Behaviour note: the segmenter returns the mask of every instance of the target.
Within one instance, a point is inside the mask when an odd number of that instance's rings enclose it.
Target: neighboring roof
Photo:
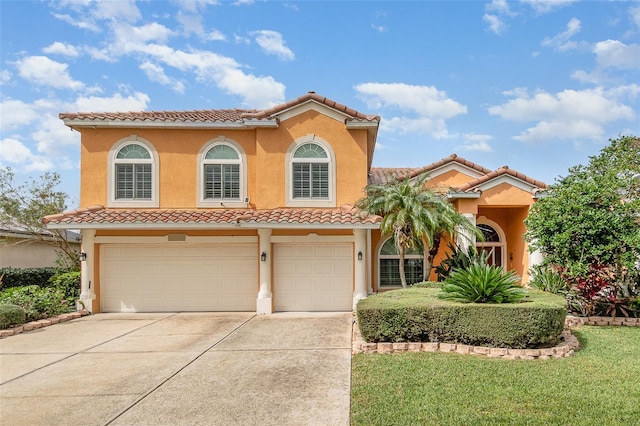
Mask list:
[[[42,221],[50,228],[117,228],[145,226],[146,229],[173,227],[206,228],[217,227],[223,228],[236,227],[258,228],[265,225],[271,228],[303,226],[307,228],[319,225],[332,228],[378,228],[381,217],[366,214],[347,204],[340,208],[330,209],[298,209],[288,208],[265,210],[237,209],[200,209],[190,210],[156,209],[143,210],[129,209],[109,209],[102,206],[97,206],[46,216]]]
[[[26,239],[31,238],[32,234],[27,227],[14,221],[8,222],[0,223],[0,237],[7,238],[22,238]],[[78,243],[81,241],[81,237],[79,233],[71,231],[65,231],[63,234],[68,242],[73,243]],[[43,229],[39,234],[46,239],[55,237],[55,234],[51,231]]]
[[[458,164],[477,172],[478,177],[469,181],[465,184],[457,187],[452,187],[451,191],[455,193],[469,193],[477,190],[482,186],[502,176],[510,176],[528,185],[533,194],[547,187],[545,183],[537,180],[517,171],[505,166],[493,171],[453,154],[449,156],[426,166],[418,168],[371,168],[369,179],[369,184],[385,184],[401,180],[414,178],[424,173],[430,173],[445,166],[453,164]]]
[[[307,102],[314,101],[333,109],[347,116],[344,122],[366,122],[375,125],[380,122],[380,116],[366,115],[313,92],[308,93],[294,100],[264,110],[248,109],[235,109],[176,111],[122,112],[91,112],[61,113],[59,117],[68,127],[180,127],[203,128],[234,128],[273,127],[277,126],[277,114]]]

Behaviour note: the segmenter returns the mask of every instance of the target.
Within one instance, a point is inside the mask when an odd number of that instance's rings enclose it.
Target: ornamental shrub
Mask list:
[[[531,269],[531,277],[530,286],[534,288],[556,294],[562,294],[566,293],[567,287],[567,283],[560,272],[559,272],[554,268],[550,266],[535,265]]]
[[[79,271],[74,271],[72,272],[67,272],[55,275],[49,279],[50,286],[62,290],[63,293],[68,305],[71,307],[75,307],[75,301],[79,299],[81,288],[80,280],[82,279]]]
[[[4,329],[16,325],[23,324],[26,318],[25,311],[22,307],[15,305],[10,304],[0,303],[0,329]]]
[[[489,257],[490,252],[483,251],[479,252],[474,246],[469,246],[466,252],[459,246],[449,242],[446,258],[442,260],[440,264],[434,269],[437,274],[437,280],[440,282],[445,281],[454,270],[463,269],[467,268],[476,262],[486,263]]]
[[[481,262],[475,262],[466,268],[454,270],[445,281],[441,288],[443,293],[439,296],[443,299],[466,303],[514,303],[525,297],[524,289],[519,286],[519,278],[513,271],[505,272],[502,267],[498,267]]]
[[[359,301],[356,310],[360,330],[363,337],[367,342],[442,342],[484,346],[515,348],[530,348],[554,345],[561,339],[566,313],[566,303],[563,297],[537,290],[530,290],[525,301],[511,304],[489,304],[461,303],[443,300],[437,296],[441,290],[433,288],[410,288],[390,291],[373,295]]]
[[[6,303],[16,305],[22,307],[25,311],[26,316],[25,321],[33,321],[68,312],[70,311],[69,307],[64,297],[64,293],[61,289],[53,288],[42,288],[35,285],[22,287],[14,287],[0,292],[0,303]]]
[[[2,275],[2,284],[1,289],[7,289],[13,287],[20,287],[34,285],[42,287],[46,287],[50,279],[59,272],[58,269],[51,267],[45,267],[41,268],[0,268],[0,275]]]

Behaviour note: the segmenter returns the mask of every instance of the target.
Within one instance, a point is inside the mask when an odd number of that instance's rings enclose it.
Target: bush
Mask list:
[[[49,282],[51,287],[59,289],[63,291],[64,297],[67,301],[68,305],[71,307],[75,306],[75,301],[79,299],[81,288],[81,282],[80,284],[81,277],[80,272],[76,271],[58,274],[50,278]]]
[[[500,267],[489,265],[483,262],[475,262],[466,268],[453,270],[441,287],[443,292],[440,296],[443,299],[466,303],[514,303],[524,298],[525,294],[523,289],[518,285],[519,277],[512,271],[506,272]]]
[[[461,303],[443,300],[438,297],[440,290],[431,288],[408,288],[373,295],[359,301],[356,311],[362,336],[368,342],[444,342],[498,347],[519,348],[528,348],[552,345],[557,343],[563,330],[566,313],[565,299],[560,296],[533,290],[529,291],[525,302],[513,304],[487,304]]]
[[[478,252],[475,246],[469,246],[466,253],[462,249],[461,247],[449,242],[446,257],[435,269],[438,281],[445,281],[454,270],[465,269],[477,262],[486,263],[489,256],[489,252],[482,251]]]
[[[431,281],[423,281],[425,282],[420,282],[412,284],[411,287],[414,288],[440,288],[442,284],[443,283]]]
[[[532,274],[530,283],[531,287],[556,294],[566,293],[567,283],[561,274],[552,267],[536,265],[531,268],[531,274]]]
[[[0,303],[0,329],[4,329],[15,325],[24,324],[26,316],[25,311],[22,307],[12,304]]]
[[[47,267],[43,268],[0,268],[0,274],[2,277],[2,289],[6,289],[14,287],[21,287],[35,285],[42,287],[46,287],[49,281],[59,270],[52,267]]]
[[[14,287],[0,292],[0,303],[6,303],[16,305],[22,307],[25,311],[27,322],[41,319],[60,314],[69,312],[70,310],[64,297],[64,293],[61,289],[51,288],[42,288],[35,285],[22,287]]]

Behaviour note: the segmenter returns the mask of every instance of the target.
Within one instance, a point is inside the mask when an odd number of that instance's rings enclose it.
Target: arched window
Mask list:
[[[314,136],[297,141],[289,150],[287,171],[288,193],[288,206],[307,206],[311,207],[330,206],[335,206],[334,193],[335,177],[333,154],[328,144]]]
[[[381,245],[378,258],[379,260],[379,285],[381,288],[386,287],[397,287],[402,285],[400,277],[399,266],[400,258],[393,238],[391,236]],[[405,251],[405,276],[408,285],[423,281],[424,263],[423,253],[421,248],[415,248]]]
[[[110,156],[112,164],[109,168],[110,175],[109,182],[109,206],[127,206],[136,207],[151,206],[158,207],[157,190],[157,155],[151,144],[135,136],[121,141],[112,148]]]
[[[494,222],[484,219],[482,222],[477,224],[477,228],[481,231],[484,236],[484,241],[477,242],[476,245],[478,252],[483,251],[489,254],[488,264],[498,266],[505,266],[505,239],[504,234],[499,226]]]
[[[220,137],[204,147],[200,152],[199,188],[198,203],[202,206],[238,207],[247,205],[244,200],[246,196],[244,162],[245,157],[240,145],[231,140],[224,137]]]

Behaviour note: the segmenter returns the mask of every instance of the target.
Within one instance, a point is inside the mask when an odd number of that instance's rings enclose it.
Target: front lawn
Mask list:
[[[627,425],[640,423],[640,327],[585,327],[573,331],[580,341],[581,347],[571,358],[530,361],[514,361],[465,355],[438,353],[361,354],[353,356],[352,377],[352,425],[493,425],[497,424],[538,425]]]

